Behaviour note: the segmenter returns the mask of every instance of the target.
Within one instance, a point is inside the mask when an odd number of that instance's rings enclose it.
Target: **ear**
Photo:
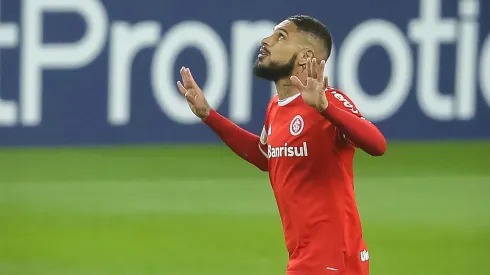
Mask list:
[[[308,58],[312,59],[314,57],[314,53],[313,51],[309,49],[304,49],[306,50],[301,51],[298,56],[298,65],[302,66],[306,66],[307,60]]]

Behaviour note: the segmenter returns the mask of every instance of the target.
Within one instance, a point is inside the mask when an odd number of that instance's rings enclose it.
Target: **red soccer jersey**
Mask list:
[[[289,255],[287,275],[348,274],[368,274],[368,253],[362,237],[362,229],[354,192],[353,173],[353,161],[355,148],[345,135],[319,112],[306,104],[299,93],[292,97],[279,101],[277,96],[272,98],[267,109],[265,123],[260,142],[261,151],[267,155],[270,182],[276,199],[284,231],[286,244]],[[329,103],[358,116],[360,120],[364,118],[346,95],[336,89],[328,89],[326,92]]]

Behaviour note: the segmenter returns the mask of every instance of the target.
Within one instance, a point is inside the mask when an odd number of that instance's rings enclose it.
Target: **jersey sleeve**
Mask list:
[[[332,104],[338,107],[355,115],[361,119],[366,120],[366,119],[358,109],[351,99],[349,97],[339,90],[331,88],[330,88],[326,90],[326,95],[330,105],[331,104]]]
[[[260,136],[252,133],[242,128],[217,112],[213,108],[209,115],[201,121],[210,127],[230,149],[243,159],[252,164],[263,171],[268,171],[268,158],[266,158],[258,145],[260,144]]]
[[[258,145],[258,147],[260,151],[263,155],[264,157],[268,158],[267,147],[268,147],[267,143],[268,144],[266,128],[265,123],[261,133]]]
[[[359,119],[368,121],[370,123],[370,121],[365,118],[353,102],[349,97],[339,90],[331,88],[326,89],[326,96],[329,103],[334,105],[339,108],[358,117]],[[344,133],[339,131],[338,138],[355,146],[354,142]]]
[[[270,115],[270,110],[273,103],[276,98],[276,96],[270,100],[270,101],[267,107],[265,115],[264,123],[260,137],[258,145],[258,147],[261,152],[264,156],[264,157],[268,158],[268,140],[267,138],[269,133],[270,125],[269,119]]]
[[[329,102],[328,106],[322,113],[329,121],[337,127],[337,139],[361,149],[372,156],[378,156],[383,155],[387,148],[386,140],[380,130],[373,124],[364,117],[349,97],[337,89],[328,88],[326,91],[326,96]]]

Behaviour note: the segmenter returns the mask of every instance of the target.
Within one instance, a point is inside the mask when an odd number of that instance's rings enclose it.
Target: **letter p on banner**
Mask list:
[[[97,0],[23,0],[22,5],[22,24],[23,28],[21,58],[21,80],[20,85],[21,121],[24,126],[36,126],[41,122],[42,74],[43,69],[73,69],[82,67],[93,61],[99,54],[106,41],[108,20],[104,6]],[[86,24],[86,31],[84,35],[79,41],[72,43],[43,44],[43,28],[44,14],[49,12],[56,13],[77,13],[83,18]]]

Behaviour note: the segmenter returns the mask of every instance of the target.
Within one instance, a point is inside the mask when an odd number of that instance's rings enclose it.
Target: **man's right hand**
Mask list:
[[[178,80],[177,84],[178,88],[182,95],[184,95],[188,103],[190,108],[194,114],[202,120],[206,119],[211,112],[211,108],[208,103],[202,91],[193,78],[191,73],[188,68],[182,67],[180,71],[182,78],[182,82]]]

